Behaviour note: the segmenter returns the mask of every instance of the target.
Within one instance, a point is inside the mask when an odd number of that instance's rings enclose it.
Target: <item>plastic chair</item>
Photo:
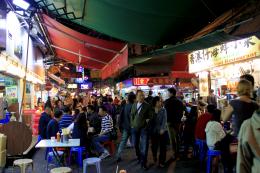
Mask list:
[[[50,173],[72,173],[72,169],[68,167],[58,167],[60,168],[55,168],[50,171]]]
[[[221,151],[215,150],[208,150],[207,155],[208,159],[207,157],[207,173],[210,173],[211,171],[211,165],[212,157],[219,156],[221,155]]]
[[[96,167],[97,173],[101,173],[101,166],[100,162],[101,164],[101,160],[100,158],[92,157],[94,158],[90,158],[83,160],[83,173],[87,173],[87,167],[91,165],[95,165]]]
[[[83,165],[83,161],[82,157],[83,153],[86,149],[85,147],[73,147],[70,149],[69,164],[71,164],[71,157],[72,153],[77,153],[77,163],[81,168]]]
[[[55,156],[54,156],[52,151],[50,151],[49,153],[48,151],[47,158],[47,173],[49,169],[49,164],[53,162],[55,160]],[[57,151],[58,155],[61,156],[65,153],[62,151]],[[56,163],[55,165],[57,165]]]
[[[42,139],[40,135],[39,136],[38,134],[37,143],[39,143]]]
[[[15,160],[13,164],[13,166],[17,166],[20,167],[21,173],[25,173],[25,171],[27,167],[27,166],[31,165],[32,167],[32,173],[33,171],[33,160],[31,159],[17,159],[19,160]]]
[[[104,147],[108,147],[110,154],[110,155],[114,155],[116,148],[115,150],[115,145],[113,141],[109,140],[111,141],[107,141],[103,143]]]
[[[199,155],[200,165],[202,167],[203,160],[205,159],[206,154],[207,150],[207,146],[206,141],[198,139],[196,139],[195,144],[195,149],[194,154],[195,156]]]

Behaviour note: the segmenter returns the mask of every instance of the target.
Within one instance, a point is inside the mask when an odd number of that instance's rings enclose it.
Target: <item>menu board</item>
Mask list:
[[[17,86],[8,86],[6,87],[5,88],[6,92],[6,96],[9,98],[17,98],[18,97],[17,90]]]

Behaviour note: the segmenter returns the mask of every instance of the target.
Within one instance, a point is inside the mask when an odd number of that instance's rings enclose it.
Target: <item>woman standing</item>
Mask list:
[[[154,110],[154,114],[152,122],[151,133],[152,149],[153,157],[155,164],[157,161],[157,154],[158,148],[160,148],[159,163],[159,167],[165,167],[166,151],[166,146],[167,124],[167,113],[165,108],[163,108],[163,106],[161,98],[159,96],[155,96],[152,101],[152,105]]]
[[[78,115],[74,123],[74,126],[72,132],[72,138],[76,139],[80,139],[80,146],[86,146],[87,144],[87,132],[88,130],[87,121],[86,117],[84,113],[82,113]]]
[[[240,129],[240,127],[244,120],[251,118],[255,110],[257,110],[259,107],[257,103],[251,99],[252,87],[251,83],[248,81],[243,79],[241,80],[240,80],[237,87],[238,99],[232,100],[231,100],[229,104],[222,113],[222,118],[224,122],[225,122],[231,119],[233,114],[234,116],[233,120],[232,122],[233,132],[232,136],[237,137]]]

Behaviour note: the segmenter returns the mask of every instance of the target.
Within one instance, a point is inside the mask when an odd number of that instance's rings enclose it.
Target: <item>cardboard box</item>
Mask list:
[[[1,152],[0,153],[0,167],[4,167],[6,163],[6,150],[5,150]]]
[[[3,135],[5,134],[0,134],[0,152],[4,151],[5,149],[6,151],[6,148],[7,136]]]

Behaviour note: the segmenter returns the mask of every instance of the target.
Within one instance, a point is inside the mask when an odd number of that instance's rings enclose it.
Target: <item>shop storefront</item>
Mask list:
[[[36,90],[37,86],[44,84],[45,80],[45,74],[43,66],[42,55],[39,49],[32,44],[34,44],[31,38],[28,39],[28,33],[26,29],[20,22],[14,12],[7,12],[4,24],[2,27],[5,32],[5,36],[1,35],[1,39],[5,41],[4,51],[1,51],[0,56],[0,103],[0,108],[4,106],[3,102],[8,104],[7,110],[10,112],[16,112],[13,114],[17,117],[17,121],[22,119],[19,115],[21,109],[23,106],[23,110],[29,109],[33,109],[36,105],[37,101],[36,94]],[[5,116],[1,111],[0,115]],[[25,78],[26,83],[27,84],[23,83]]]
[[[218,45],[207,49],[195,51],[189,54],[189,72],[194,73],[199,77],[199,91],[200,95],[205,97],[209,95],[209,90],[213,89],[215,93],[220,98],[224,98],[227,94],[234,95],[236,94],[236,87],[240,76],[244,74],[250,74],[254,76],[255,80],[255,87],[260,87],[260,41],[257,37],[253,36],[247,38]]]
[[[127,94],[131,92],[135,92],[138,90],[143,90],[147,96],[150,90],[153,91],[153,95],[157,95],[160,93],[163,98],[165,99],[168,97],[167,94],[167,89],[171,87],[173,87],[173,83],[171,79],[168,77],[139,77],[137,78],[129,79],[125,81],[121,82],[116,85],[117,90],[119,91],[121,96],[125,97],[126,95]]]

